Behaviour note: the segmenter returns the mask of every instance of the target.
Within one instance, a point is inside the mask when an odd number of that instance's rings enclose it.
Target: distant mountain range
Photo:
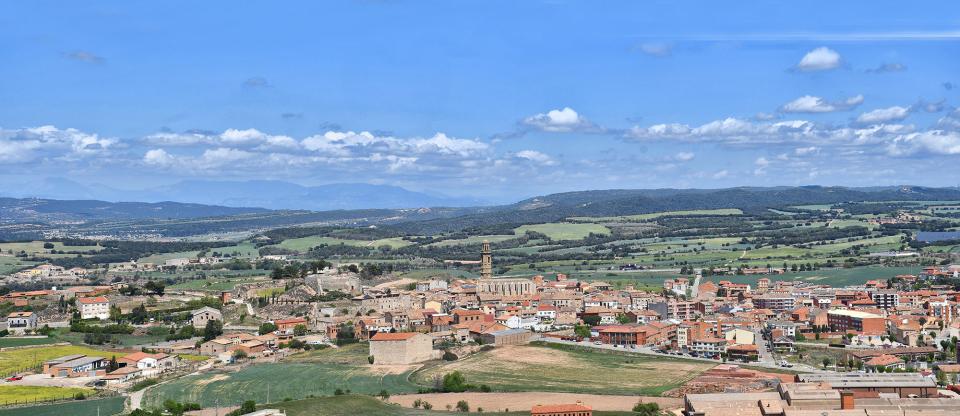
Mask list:
[[[345,183],[314,186],[305,186],[283,181],[206,181],[196,180],[184,181],[169,185],[140,190],[121,190],[100,184],[86,185],[64,178],[46,178],[36,182],[8,190],[2,196],[20,198],[38,198],[64,200],[94,200],[116,202],[127,201],[150,202],[174,202],[239,207],[324,211],[328,210],[437,207],[459,207],[485,205],[481,199],[457,198],[411,191],[397,186]]]
[[[94,200],[63,200],[28,198],[0,198],[0,239],[25,239],[50,231],[73,232],[83,235],[133,235],[144,234],[181,237],[229,232],[246,232],[293,226],[387,226],[396,232],[420,235],[483,228],[505,233],[517,225],[558,221],[575,216],[616,216],[678,210],[738,208],[748,214],[771,215],[770,208],[787,209],[795,205],[874,201],[960,201],[960,189],[905,186],[858,188],[812,186],[755,188],[748,187],[708,190],[701,189],[605,190],[560,193],[531,198],[507,205],[437,208],[450,200],[407,191],[397,187],[366,185],[335,185],[307,187],[280,182],[184,182],[163,191],[171,199],[226,201],[229,205],[292,206],[300,209],[235,208],[217,204],[170,202],[109,202]],[[365,209],[315,210],[305,209],[297,201],[314,201],[311,206],[351,206],[371,204]],[[373,209],[377,204],[412,207],[408,208]],[[231,189],[245,192],[244,196],[231,194]],[[132,200],[136,193],[128,193]]]

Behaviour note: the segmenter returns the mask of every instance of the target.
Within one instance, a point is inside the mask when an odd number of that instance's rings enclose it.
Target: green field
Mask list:
[[[95,391],[89,388],[78,388],[35,386],[13,385],[0,385],[0,405],[10,405],[20,403],[38,402],[56,400],[63,400],[73,398],[78,392],[88,396]]]
[[[31,267],[38,263],[34,262],[24,261],[17,257],[5,255],[0,256],[0,275],[12,274],[23,269]]]
[[[762,277],[768,278],[772,281],[790,281],[799,280],[812,283],[827,284],[836,287],[842,287],[852,285],[860,285],[869,280],[883,280],[903,274],[917,274],[921,271],[920,267],[907,266],[901,267],[872,267],[867,267],[831,269],[824,269],[806,272],[789,272],[782,275],[754,276],[730,276],[704,277],[704,281],[709,280],[728,280],[735,283],[744,283],[755,284],[757,280]]]
[[[384,245],[390,246],[392,248],[399,248],[414,244],[399,237],[368,241],[364,240],[358,240],[340,239],[331,237],[317,236],[289,239],[283,241],[276,246],[299,252],[305,252],[313,247],[323,245],[338,245],[342,244],[351,246],[377,248]]]
[[[490,351],[476,354],[460,360],[426,367],[414,374],[414,381],[428,386],[434,378],[455,371],[460,371],[468,383],[477,385],[486,384],[496,391],[549,391],[606,394],[647,395],[659,395],[688,381],[714,365],[706,362],[649,356],[609,351],[599,351],[586,348],[553,344],[498,347]]]
[[[16,253],[23,251],[31,255],[36,255],[42,257],[49,257],[68,256],[66,255],[51,255],[50,250],[73,252],[77,252],[100,251],[104,248],[98,245],[90,246],[66,246],[61,242],[52,242],[54,247],[51,249],[42,248],[45,242],[41,241],[31,241],[26,242],[0,243],[0,251],[7,253],[11,252]]]
[[[122,413],[124,409],[125,397],[120,396],[110,398],[79,401],[71,401],[63,403],[25,407],[4,409],[0,409],[0,416],[107,416],[116,415]]]
[[[693,216],[722,216],[741,215],[744,213],[739,209],[708,209],[706,210],[686,210],[670,211],[646,214],[630,215],[611,217],[572,217],[567,219],[576,222],[629,222],[644,221],[664,217]]]
[[[458,245],[480,244],[484,241],[488,241],[494,243],[505,241],[517,238],[517,235],[482,235],[478,236],[473,236],[462,239],[457,239],[445,240],[425,245],[428,247],[444,247]]]
[[[4,351],[0,352],[0,375],[12,374],[22,370],[35,368],[40,365],[45,361],[67,355],[80,354],[109,358],[113,356],[122,357],[125,353],[102,351],[86,347],[70,345],[65,346],[47,346]]]
[[[147,407],[157,407],[166,399],[173,399],[182,402],[196,402],[206,406],[214,405],[218,399],[221,405],[239,404],[245,400],[254,400],[261,403],[267,402],[268,391],[273,402],[284,398],[301,399],[310,395],[321,396],[332,395],[337,388],[360,394],[375,394],[385,389],[392,394],[417,392],[419,387],[406,380],[410,372],[385,373],[373,371],[367,362],[367,344],[355,344],[336,349],[328,349],[300,354],[282,363],[254,365],[235,372],[214,372],[188,376],[146,390],[144,398]]]
[[[19,347],[24,346],[35,345],[39,345],[50,344],[58,342],[57,340],[49,338],[24,338],[4,337],[0,339],[0,348]]]
[[[553,240],[580,240],[592,233],[596,234],[609,235],[610,231],[607,227],[598,224],[584,223],[548,223],[544,224],[540,224],[524,225],[514,230],[516,235],[522,235],[527,231],[532,231],[544,234]]]

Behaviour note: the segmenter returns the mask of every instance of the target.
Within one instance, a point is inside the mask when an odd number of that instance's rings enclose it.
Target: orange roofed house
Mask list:
[[[583,404],[582,402],[578,402],[574,404],[535,405],[531,409],[531,416],[592,416],[592,408]]]
[[[411,364],[430,360],[439,357],[439,351],[433,351],[433,340],[431,336],[422,333],[412,332],[403,332],[399,333],[376,333],[370,338],[369,347],[370,354],[374,360],[373,364]]]
[[[110,313],[109,300],[105,297],[100,296],[96,297],[85,297],[77,298],[77,306],[80,312],[81,319],[97,319],[104,320],[109,319]]]

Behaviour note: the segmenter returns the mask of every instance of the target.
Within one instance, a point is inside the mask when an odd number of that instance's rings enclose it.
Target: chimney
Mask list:
[[[851,410],[855,408],[855,404],[854,393],[848,390],[840,391],[841,401],[841,410]]]

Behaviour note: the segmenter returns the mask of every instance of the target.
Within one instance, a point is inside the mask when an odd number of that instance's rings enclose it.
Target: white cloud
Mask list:
[[[666,57],[672,54],[673,45],[668,43],[652,42],[647,42],[639,45],[637,49],[641,52],[648,55],[658,57]]]
[[[728,170],[722,170],[715,172],[712,176],[713,179],[721,179],[726,178],[729,174]]]
[[[893,121],[899,121],[904,119],[909,116],[910,112],[909,108],[898,106],[894,106],[888,108],[878,109],[863,113],[857,117],[856,122],[862,124],[876,124],[885,123]]]
[[[695,154],[691,152],[680,152],[673,156],[675,160],[684,162],[692,160],[695,158]]]
[[[143,162],[149,165],[160,166],[168,166],[173,164],[175,160],[169,153],[162,149],[151,149],[145,153],[143,158]]]
[[[896,137],[886,148],[887,153],[892,156],[908,156],[919,154],[956,155],[960,154],[960,133],[956,132],[936,130],[906,134]]]
[[[514,154],[518,158],[528,160],[540,164],[550,166],[557,163],[549,156],[541,152],[533,150],[522,150]]]
[[[771,162],[767,159],[764,157],[760,157],[755,160],[755,165],[759,166],[760,167],[767,167]]]
[[[838,68],[841,64],[841,57],[839,53],[827,47],[819,47],[806,53],[796,67],[799,71],[817,71],[828,70]]]
[[[781,106],[780,111],[784,113],[824,113],[849,110],[861,104],[864,100],[863,95],[858,95],[847,98],[841,101],[830,102],[820,97],[815,96],[805,95]]]
[[[75,161],[107,154],[110,150],[120,145],[119,140],[112,138],[105,138],[95,134],[83,132],[74,128],[60,129],[51,125],[46,125],[38,127],[8,130],[0,129],[0,160],[8,162],[28,162],[42,160]]]
[[[801,147],[794,149],[794,154],[798,156],[805,156],[810,154],[814,154],[818,152],[819,152],[820,148],[816,146],[810,146],[806,147]]]
[[[546,113],[541,113],[528,117],[523,120],[523,124],[547,132],[564,132],[585,131],[596,132],[603,131],[599,127],[580,115],[570,107],[565,107],[562,109],[549,111]]]

